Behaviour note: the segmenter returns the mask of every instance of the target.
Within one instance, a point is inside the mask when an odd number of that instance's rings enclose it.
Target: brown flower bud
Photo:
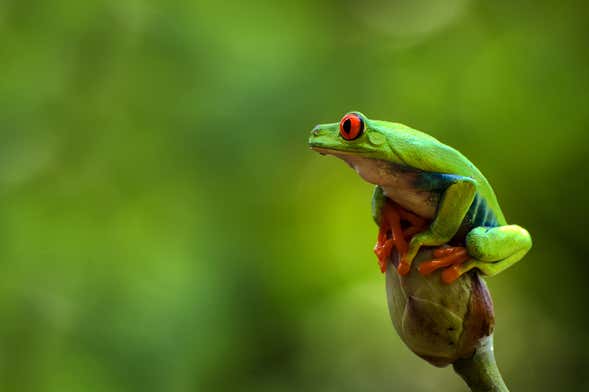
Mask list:
[[[494,314],[492,300],[484,280],[474,271],[465,274],[451,284],[442,283],[440,270],[425,276],[416,271],[420,262],[433,259],[432,249],[424,247],[420,251],[414,261],[409,274],[401,276],[397,273],[398,253],[394,251],[391,255],[386,273],[386,287],[389,312],[394,326],[404,343],[415,353],[432,364],[440,367],[448,365],[462,358],[471,357],[481,341],[492,334],[494,325]]]

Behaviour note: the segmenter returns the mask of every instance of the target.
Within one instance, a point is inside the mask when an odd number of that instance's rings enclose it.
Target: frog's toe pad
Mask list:
[[[433,253],[436,259],[420,263],[418,270],[423,275],[428,275],[440,268],[462,264],[470,257],[467,251],[464,247],[445,247],[436,249]]]
[[[447,284],[451,284],[452,283],[460,277],[465,271],[463,271],[460,267],[460,265],[454,265],[447,268],[442,272],[441,277],[443,282]]]
[[[403,276],[407,275],[410,272],[411,266],[409,263],[402,261],[400,261],[397,268],[398,273]]]

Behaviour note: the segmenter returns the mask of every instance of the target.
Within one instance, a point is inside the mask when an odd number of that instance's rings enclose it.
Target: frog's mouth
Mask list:
[[[338,157],[349,156],[357,156],[360,154],[366,154],[366,151],[358,149],[356,150],[350,149],[346,149],[346,150],[320,146],[321,145],[311,145],[310,148],[315,151],[322,155],[333,155]]]
[[[330,148],[311,146],[311,149],[323,155],[332,155],[344,161],[349,166],[359,174],[361,178],[370,183],[377,185],[383,185],[389,183],[389,179],[391,174],[391,165],[389,162],[376,158],[367,157],[365,150],[358,151],[348,150],[342,150]]]
[[[358,163],[361,160],[370,160],[370,158],[363,158],[359,156],[360,150],[342,150],[331,148],[320,147],[316,147],[312,146],[311,149],[317,152],[322,156],[329,155],[336,157],[342,160],[348,164],[351,168],[357,171]]]

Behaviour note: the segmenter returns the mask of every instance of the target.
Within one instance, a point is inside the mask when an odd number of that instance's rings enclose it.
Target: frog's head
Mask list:
[[[339,123],[321,124],[314,127],[308,141],[310,148],[322,154],[333,155],[343,160],[360,174],[366,181],[377,184],[383,182],[381,167],[385,164],[401,163],[391,147],[388,138],[389,129],[384,122],[369,119],[360,112],[350,112],[343,117]]]
[[[387,145],[386,140],[386,135],[380,130],[372,126],[372,121],[360,112],[350,112],[343,117],[339,123],[325,124],[321,124],[314,127],[309,138],[309,146],[314,150],[321,153],[339,156],[351,155],[360,156],[367,158],[378,158],[385,159],[386,157],[382,155]]]

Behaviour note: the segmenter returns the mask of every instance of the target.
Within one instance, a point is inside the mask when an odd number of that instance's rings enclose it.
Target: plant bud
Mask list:
[[[389,258],[389,264],[386,273],[386,287],[389,312],[394,326],[402,340],[414,353],[436,366],[443,367],[460,359],[472,356],[479,342],[492,334],[494,325],[494,314],[491,296],[483,279],[474,270],[463,275],[451,284],[442,283],[441,276],[442,269],[425,276],[416,271],[420,262],[433,259],[432,248],[423,247],[412,264],[410,273],[404,276],[397,274],[398,254],[395,250]]]

